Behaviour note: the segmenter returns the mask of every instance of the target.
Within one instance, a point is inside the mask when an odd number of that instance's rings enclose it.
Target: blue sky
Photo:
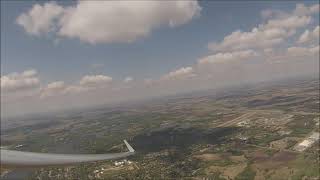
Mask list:
[[[146,38],[139,39],[135,42],[128,44],[104,44],[92,45],[81,42],[77,39],[64,39],[57,45],[54,44],[54,39],[49,37],[41,38],[29,36],[24,32],[23,28],[17,25],[15,21],[18,16],[32,7],[35,2],[5,1],[1,3],[1,46],[2,74],[6,74],[12,72],[20,72],[29,68],[36,68],[43,76],[44,80],[49,81],[62,79],[67,80],[74,80],[85,74],[92,73],[105,73],[117,78],[122,78],[126,76],[132,76],[140,78],[153,78],[177,68],[194,64],[196,59],[208,54],[207,46],[208,42],[212,41],[221,40],[223,37],[236,29],[249,30],[257,24],[261,22],[260,12],[264,9],[273,8],[283,10],[294,9],[296,2],[287,2],[273,3],[269,1],[263,2],[225,2],[208,2],[204,1],[200,3],[202,8],[201,16],[188,23],[176,28],[161,28],[154,31]],[[91,68],[92,64],[103,64],[103,66],[97,69]],[[309,0],[307,4],[311,3]]]
[[[287,1],[275,2],[271,1],[257,2],[250,1],[234,2],[206,1],[196,2],[197,7],[201,7],[200,14],[184,21],[181,14],[176,15],[183,23],[172,27],[163,23],[154,27],[146,36],[140,36],[130,43],[116,42],[105,42],[91,43],[70,35],[58,36],[56,32],[49,32],[36,35],[28,33],[24,26],[17,23],[17,18],[23,13],[28,14],[36,3],[42,7],[49,2],[25,1],[1,1],[1,75],[5,76],[14,72],[20,73],[32,69],[41,81],[40,85],[42,89],[48,84],[55,81],[62,81],[67,84],[72,84],[87,75],[104,75],[112,78],[113,82],[120,81],[129,76],[141,81],[148,79],[160,79],[170,73],[185,67],[191,67],[175,73],[185,73],[190,70],[197,77],[205,71],[199,73],[197,65],[200,59],[218,53],[208,49],[208,43],[215,42],[222,42],[225,37],[238,30],[242,32],[249,32],[260,24],[265,24],[272,18],[284,19],[292,15],[297,4],[301,3],[306,7],[316,6],[317,1]],[[290,38],[286,38],[280,47],[299,46],[294,44],[297,38],[307,29],[312,30],[318,25],[319,12],[311,14],[307,13],[300,16],[311,16],[312,20],[302,27],[294,29],[295,33]],[[265,10],[271,10],[279,14],[274,17],[263,18],[260,13]],[[57,2],[56,6],[60,8],[75,7],[79,2],[65,3]],[[288,14],[283,17],[279,12],[284,12]],[[304,45],[304,47],[312,48],[312,45]],[[99,21],[103,21],[104,17],[100,17]],[[263,50],[271,49],[268,47]],[[256,47],[251,47],[244,50]]]

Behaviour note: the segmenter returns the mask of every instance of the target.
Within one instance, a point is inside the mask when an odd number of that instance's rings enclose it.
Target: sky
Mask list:
[[[319,71],[319,5],[317,1],[283,1],[279,2],[267,1],[258,2],[248,1],[129,1],[69,1],[65,2],[45,1],[1,1],[1,117],[42,112],[113,103],[192,91],[222,87],[228,85],[277,79],[303,75],[317,75]]]

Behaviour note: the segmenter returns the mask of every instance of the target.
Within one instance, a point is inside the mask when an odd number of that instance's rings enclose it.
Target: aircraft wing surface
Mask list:
[[[35,167],[54,166],[78,164],[78,163],[89,162],[108,160],[122,158],[132,155],[135,153],[134,149],[130,146],[126,140],[124,141],[129,151],[120,153],[100,154],[63,154],[43,153],[27,152],[1,149],[1,166],[8,167]]]

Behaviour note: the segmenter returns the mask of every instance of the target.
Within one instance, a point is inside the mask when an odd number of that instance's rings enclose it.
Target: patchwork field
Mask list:
[[[138,153],[128,159],[131,163],[125,163],[120,166],[115,165],[114,161],[84,164],[77,166],[47,168],[23,171],[16,169],[1,169],[1,178],[8,179],[15,177],[21,177],[33,179],[149,179],[155,178],[164,179],[176,178],[185,179],[253,179],[257,180],[270,179],[278,180],[283,179],[319,179],[319,81],[315,79],[299,79],[282,81],[228,89],[215,90],[152,100],[131,105],[126,105],[115,107],[102,107],[91,109],[45,116],[31,117],[23,119],[8,119],[5,127],[1,132],[1,146],[9,149],[42,152],[85,153],[100,153],[125,151],[125,147],[122,143],[123,138],[128,140]],[[303,148],[297,148],[301,142],[307,142]],[[24,121],[24,125],[17,125],[17,121]],[[313,140],[309,141],[312,135]]]

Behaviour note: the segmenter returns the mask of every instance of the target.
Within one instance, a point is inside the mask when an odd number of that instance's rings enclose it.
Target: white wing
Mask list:
[[[135,153],[134,149],[130,146],[126,140],[124,140],[124,144],[125,143],[129,151],[120,153],[100,154],[62,154],[44,153],[24,152],[20,151],[8,150],[1,149],[1,166],[8,167],[39,167],[60,165],[69,165],[81,163],[86,162],[90,162],[108,160],[122,158],[132,155]]]

